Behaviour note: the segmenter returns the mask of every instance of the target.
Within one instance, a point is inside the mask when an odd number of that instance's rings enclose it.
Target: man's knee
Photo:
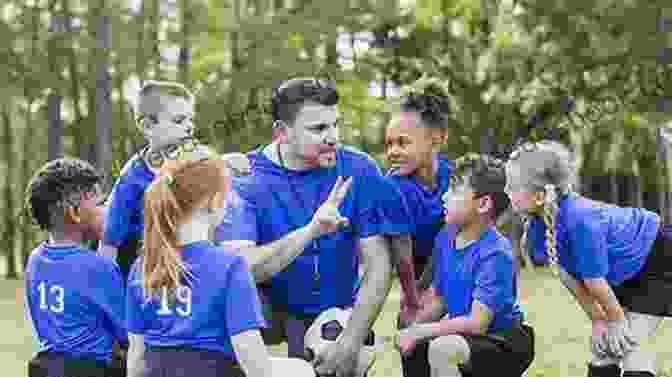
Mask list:
[[[465,363],[468,361],[470,352],[468,343],[462,336],[456,335],[449,335],[436,338],[429,343],[428,354],[428,359],[431,366],[434,367],[447,364],[454,365]]]

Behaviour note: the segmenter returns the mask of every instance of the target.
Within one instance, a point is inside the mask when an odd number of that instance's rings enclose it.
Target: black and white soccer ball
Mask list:
[[[320,354],[331,344],[335,343],[339,339],[349,320],[351,315],[351,310],[345,310],[338,308],[331,308],[321,313],[306,332],[304,341],[305,343],[305,356],[308,361],[312,362],[316,355]],[[364,377],[376,359],[376,348],[374,336],[371,331],[360,353],[356,375],[358,377]]]

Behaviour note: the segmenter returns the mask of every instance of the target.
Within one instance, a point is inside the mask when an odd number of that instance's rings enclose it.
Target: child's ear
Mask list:
[[[274,139],[275,139],[280,143],[287,143],[288,141],[288,126],[285,122],[280,120],[276,120],[273,125],[273,133]]]
[[[432,142],[432,143],[435,147],[439,147],[446,144],[448,139],[448,134],[447,130],[443,129],[434,129],[431,136]]]
[[[79,224],[80,224],[82,220],[79,208],[80,207],[68,206],[66,207],[65,207],[63,212],[64,218],[64,223]]]
[[[545,193],[543,192],[535,192],[533,195],[533,201],[535,205],[535,206],[540,207],[544,206],[545,202]]]
[[[480,198],[479,203],[478,209],[477,209],[479,214],[486,214],[490,212],[494,207],[494,203],[491,196],[489,195],[485,195]]]

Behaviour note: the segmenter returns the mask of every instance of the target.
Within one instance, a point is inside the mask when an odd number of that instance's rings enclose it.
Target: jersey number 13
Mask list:
[[[48,286],[45,282],[40,282],[38,286],[40,297],[40,310],[48,310],[55,313],[62,313],[64,310],[64,294],[65,292],[63,287],[58,285],[52,285]]]

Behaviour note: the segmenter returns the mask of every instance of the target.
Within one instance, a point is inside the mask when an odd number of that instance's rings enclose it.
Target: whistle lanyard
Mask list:
[[[320,253],[319,242],[318,240],[312,240],[312,247],[316,252],[312,254],[313,264],[313,291],[316,292],[320,290],[320,285],[319,260]],[[299,204],[305,213],[312,217],[312,213],[309,208],[308,209],[304,203],[306,202],[297,191],[292,181],[292,177],[288,175],[288,182],[292,195]],[[287,166],[280,151],[280,146],[278,143],[277,148],[277,156],[280,163],[281,167],[289,172],[290,170]],[[318,208],[321,203],[320,201],[324,195],[324,190],[320,190],[318,194]]]

